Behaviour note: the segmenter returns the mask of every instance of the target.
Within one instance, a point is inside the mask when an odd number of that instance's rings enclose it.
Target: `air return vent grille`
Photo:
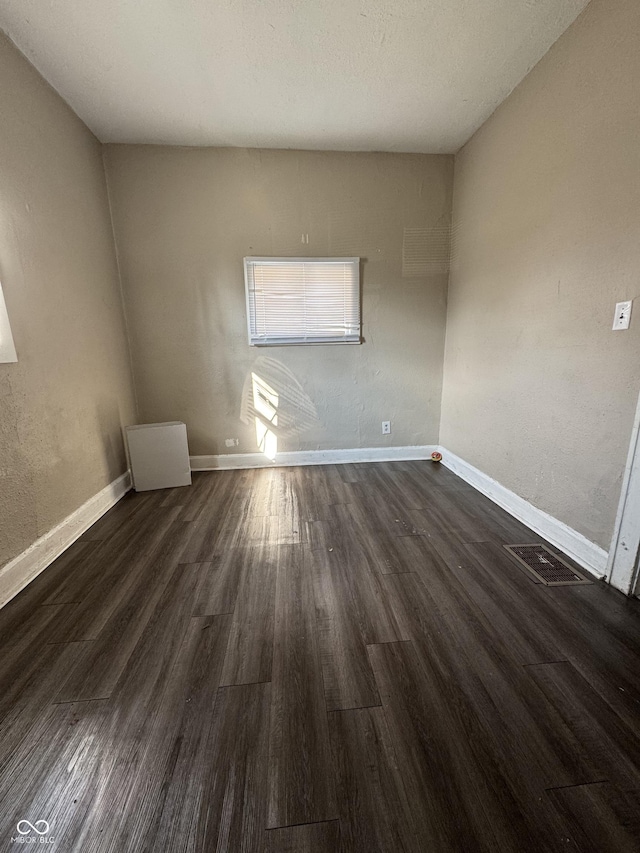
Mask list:
[[[543,544],[526,544],[524,545],[504,545],[505,549],[520,563],[526,567],[541,583],[550,586],[556,586],[584,584],[593,583]]]

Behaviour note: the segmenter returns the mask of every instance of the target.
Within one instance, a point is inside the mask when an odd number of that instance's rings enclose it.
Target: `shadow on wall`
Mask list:
[[[255,424],[257,448],[268,458],[273,461],[278,453],[278,440],[301,434],[315,426],[319,421],[315,406],[292,372],[277,360],[261,355],[256,360],[251,371],[245,379],[242,396],[240,419],[244,424]]]
[[[110,482],[117,478],[122,472],[124,467],[128,467],[128,460],[126,454],[126,440],[124,430],[124,426],[120,404],[115,396],[102,397],[96,406],[96,421],[101,442],[105,469]]]

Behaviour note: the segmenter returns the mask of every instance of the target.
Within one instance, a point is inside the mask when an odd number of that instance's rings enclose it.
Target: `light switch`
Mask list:
[[[629,328],[632,305],[632,300],[624,302],[617,303],[614,317],[613,330],[624,330]]]

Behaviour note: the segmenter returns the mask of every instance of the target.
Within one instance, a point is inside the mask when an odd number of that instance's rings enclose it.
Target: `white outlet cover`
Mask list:
[[[632,305],[632,300],[617,303],[616,306],[612,330],[624,330],[629,328]]]
[[[8,315],[1,284],[0,285],[0,363],[13,363],[18,361]]]

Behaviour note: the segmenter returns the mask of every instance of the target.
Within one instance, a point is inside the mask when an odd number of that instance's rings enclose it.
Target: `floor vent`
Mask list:
[[[543,544],[526,544],[524,545],[504,545],[505,549],[520,563],[526,567],[541,583],[550,586],[556,586],[586,584],[593,583]]]

